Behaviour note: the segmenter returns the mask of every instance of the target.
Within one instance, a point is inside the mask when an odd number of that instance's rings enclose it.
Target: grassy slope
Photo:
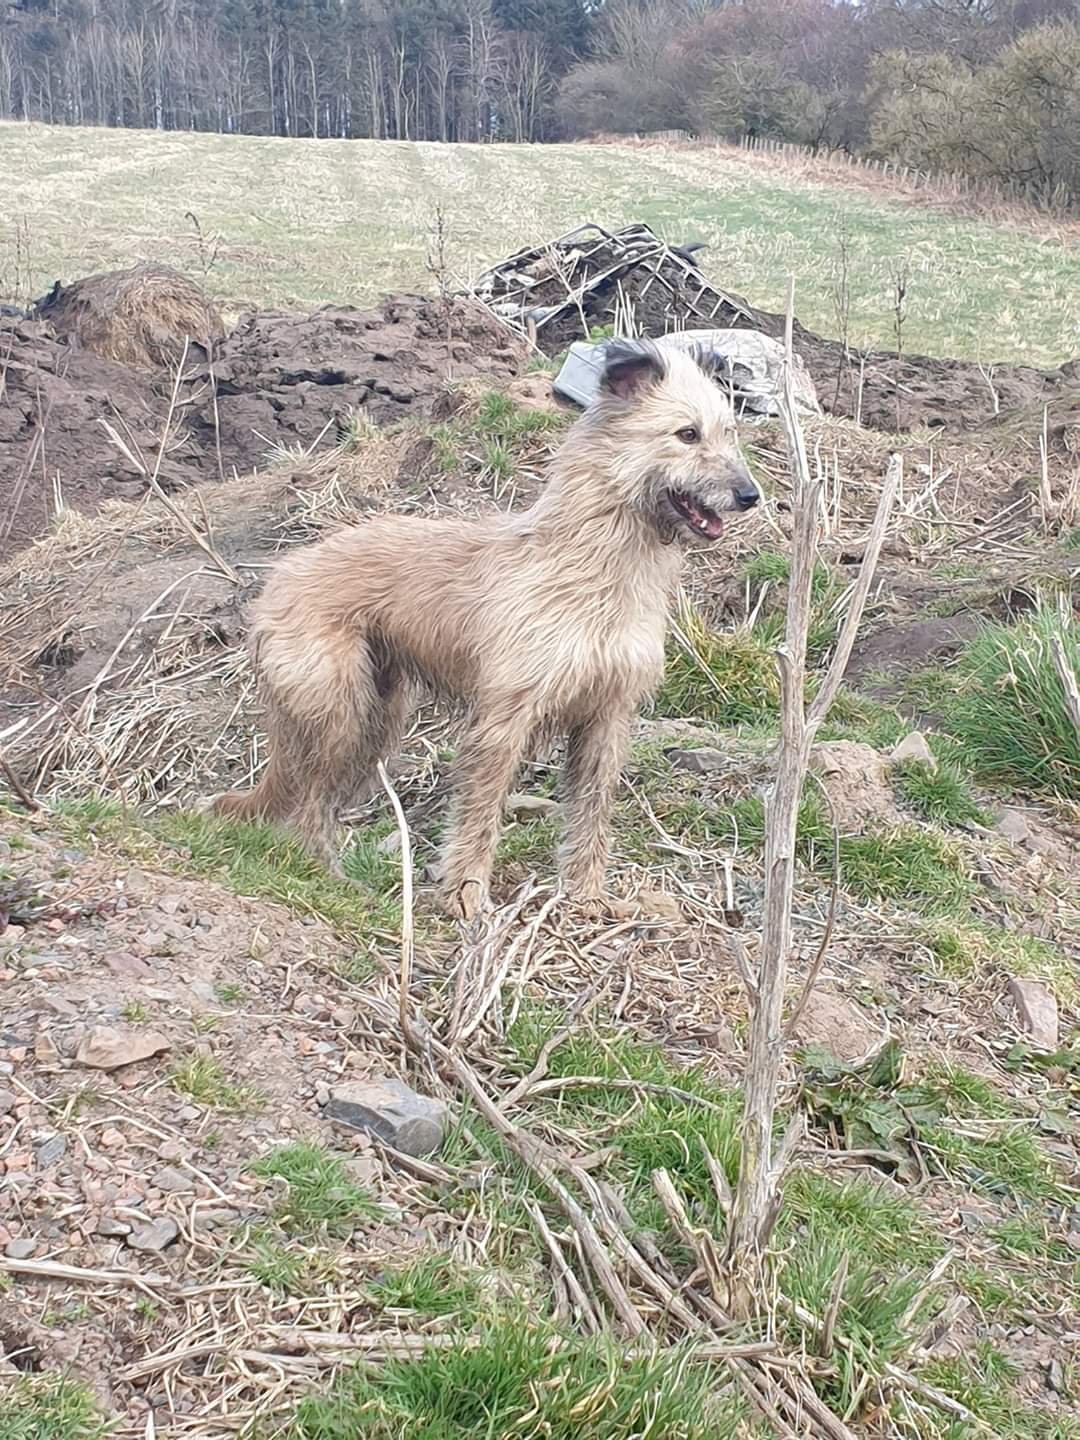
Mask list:
[[[425,261],[428,228],[440,203],[450,224],[453,267],[465,275],[523,244],[538,241],[588,218],[611,225],[643,218],[672,240],[708,239],[711,277],[765,306],[781,307],[788,273],[796,274],[802,320],[828,334],[838,329],[832,298],[842,218],[849,231],[853,342],[892,343],[891,276],[905,263],[910,271],[905,349],[981,360],[1055,364],[1073,354],[1080,325],[1080,252],[1067,244],[761,169],[725,153],[589,147],[443,146],[432,144],[304,141],[0,125],[0,159],[4,172],[20,176],[17,193],[0,226],[0,290],[42,290],[55,279],[143,259],[169,260],[199,272],[205,260],[186,212],[195,212],[206,235],[222,237],[207,278],[212,290],[236,305],[310,305],[329,301],[364,302],[392,288],[430,287]]]

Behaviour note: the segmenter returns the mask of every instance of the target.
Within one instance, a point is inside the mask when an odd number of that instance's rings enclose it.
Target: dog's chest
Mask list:
[[[668,600],[665,590],[649,578],[630,585],[589,591],[583,588],[573,604],[564,608],[549,630],[555,645],[551,681],[564,691],[607,689],[644,694],[657,684],[662,673]]]

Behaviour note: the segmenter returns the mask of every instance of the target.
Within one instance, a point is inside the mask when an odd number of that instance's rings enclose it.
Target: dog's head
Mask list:
[[[688,543],[709,544],[721,538],[726,520],[752,509],[761,498],[739,448],[733,408],[707,355],[635,340],[611,342],[607,348],[595,416],[614,451],[611,473],[623,501],[648,514],[666,537],[672,535]]]

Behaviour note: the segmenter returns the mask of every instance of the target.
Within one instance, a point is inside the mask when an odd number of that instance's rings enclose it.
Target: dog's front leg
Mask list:
[[[480,706],[477,727],[468,735],[457,761],[458,774],[449,835],[443,858],[441,885],[448,907],[465,919],[471,919],[487,900],[490,876],[501,827],[503,806],[518,770],[536,719],[530,710],[507,705],[485,715]]]
[[[602,896],[608,859],[610,822],[618,783],[627,748],[634,708],[614,701],[609,709],[590,718],[569,732],[564,778],[566,829],[560,860],[562,878],[570,896],[594,901]]]

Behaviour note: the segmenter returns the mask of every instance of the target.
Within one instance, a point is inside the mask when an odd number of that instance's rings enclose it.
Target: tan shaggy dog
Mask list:
[[[471,721],[458,759],[452,823],[442,862],[442,886],[452,908],[468,918],[485,902],[504,802],[530,745],[561,734],[567,736],[562,877],[568,894],[599,898],[606,870],[610,814],[634,714],[662,679],[666,623],[680,571],[682,542],[711,543],[722,535],[725,514],[750,509],[760,497],[739,452],[733,410],[703,357],[646,342],[611,342],[606,353],[600,396],[571,429],[552,461],[546,487],[531,509],[467,519],[425,519],[387,514],[342,531],[281,561],[252,609],[251,648],[267,713],[271,757],[255,789],[216,797],[210,806],[218,814],[283,822],[336,870],[337,816],[373,787],[377,763],[396,749],[419,685],[466,703]]]

